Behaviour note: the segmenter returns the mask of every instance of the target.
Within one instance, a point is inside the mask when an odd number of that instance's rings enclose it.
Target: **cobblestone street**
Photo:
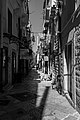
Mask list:
[[[40,77],[41,73],[40,72],[33,69],[28,76],[24,79],[22,83],[17,84],[13,86],[10,90],[4,92],[6,93],[1,97],[0,96],[0,100],[4,100],[4,98],[6,98],[5,100],[6,104],[1,104],[0,102],[0,120],[80,120],[80,116],[76,110],[72,107],[68,101],[65,96],[59,95],[59,94],[56,90],[51,88],[51,81],[41,81]]]

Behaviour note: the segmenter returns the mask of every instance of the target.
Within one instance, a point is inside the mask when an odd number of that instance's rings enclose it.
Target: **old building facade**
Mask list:
[[[69,4],[69,1],[67,1],[64,3],[62,17],[61,16],[62,20],[62,33],[61,31],[62,43],[63,54],[64,60],[64,91],[67,91],[69,94],[75,107],[79,109],[80,106],[79,101],[80,97],[79,94],[80,96],[79,79],[79,50],[80,52],[79,47],[79,30],[80,18],[79,14],[80,10],[79,6],[80,2],[78,1],[76,1],[72,0],[72,2],[71,0]],[[65,21],[64,19],[65,17]],[[73,7],[70,7],[71,6]]]
[[[69,0],[56,0],[55,4],[51,4],[48,12],[50,14],[44,14],[43,17],[45,18],[44,23],[44,27],[45,27],[44,31],[47,37],[48,33],[50,34],[50,53],[49,51],[50,66],[52,69],[52,73],[54,77],[53,80],[59,73],[61,76],[62,80],[63,92],[69,95],[75,108],[80,109],[80,102],[79,104],[80,94],[79,75],[80,71],[79,66],[80,68],[79,63],[80,58],[79,51],[80,53],[79,45],[80,21],[80,8],[79,4],[80,4],[79,0],[75,1],[76,0],[67,1]],[[45,5],[48,7],[47,3],[54,3],[54,0],[50,1],[48,1],[44,0],[44,3],[43,8],[46,8]],[[46,20],[46,16],[48,18],[49,16],[49,20]],[[48,37],[44,38],[47,39],[47,38]]]
[[[0,78],[1,76],[0,83],[1,88],[5,88],[6,86],[10,86],[17,82],[16,79],[16,75],[21,71],[19,71],[21,68],[21,50],[27,48],[27,55],[29,56],[29,47],[31,42],[30,37],[30,26],[28,29],[27,26],[29,23],[29,14],[28,1],[26,0],[25,1],[21,0],[1,0],[0,9],[1,9],[0,12],[0,44],[0,74],[1,72]],[[26,70],[25,69],[26,73],[28,68],[27,58],[25,64]],[[25,38],[26,36],[26,40]]]

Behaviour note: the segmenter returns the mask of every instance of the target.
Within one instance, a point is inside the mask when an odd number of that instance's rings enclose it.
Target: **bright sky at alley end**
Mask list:
[[[33,31],[36,35],[34,36],[36,36],[36,40],[33,46],[33,51],[36,52],[37,48],[37,38],[38,32],[42,32],[43,30],[43,8],[42,10],[43,6],[43,0],[30,0],[29,5],[29,11],[30,15],[29,15],[32,26],[32,33]],[[37,33],[36,34],[36,32],[37,32]]]
[[[37,36],[36,32],[42,32],[43,30],[43,4],[44,0],[29,0],[29,7],[30,19],[32,26],[32,32],[34,32]],[[36,51],[37,47],[37,42],[36,40],[33,46],[34,53]],[[53,0],[54,3],[56,0]],[[37,38],[37,37],[36,36],[36,38]]]
[[[43,5],[43,0],[30,0],[29,5],[30,19],[32,26],[32,31],[35,32],[42,32],[43,26],[42,28],[43,18],[42,20],[43,16],[43,13],[42,15],[43,11],[42,9]]]
[[[29,0],[29,8],[30,16],[30,20],[32,24],[32,31],[35,32],[42,32],[43,30],[43,6],[44,0]],[[53,5],[54,4],[56,0],[51,0],[53,1]]]

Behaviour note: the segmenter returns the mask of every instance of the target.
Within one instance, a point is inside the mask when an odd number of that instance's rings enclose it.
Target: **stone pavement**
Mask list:
[[[0,104],[0,120],[80,120],[80,116],[78,112],[72,107],[68,101],[65,96],[59,95],[56,89],[52,89],[51,86],[51,81],[41,81],[40,76],[41,73],[40,72],[33,69],[28,76],[24,79],[22,83],[17,84],[13,86],[13,88],[8,91],[4,92],[6,93],[0,97],[0,100],[5,100],[4,104]]]

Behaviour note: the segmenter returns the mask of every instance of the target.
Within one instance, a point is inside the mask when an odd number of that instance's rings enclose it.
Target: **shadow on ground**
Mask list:
[[[26,77],[27,82],[23,82],[25,83],[21,85],[16,85],[14,86],[16,87],[12,88],[19,91],[19,88],[21,92],[12,92],[13,90],[11,92],[11,93],[7,95],[9,95],[13,98],[15,98],[15,99],[20,101],[20,103],[21,107],[24,103],[24,108],[23,107],[16,108],[15,105],[16,104],[8,105],[6,113],[2,116],[0,116],[0,120],[6,120],[4,119],[11,120],[26,120],[24,119],[29,120],[42,120],[43,113],[45,106],[46,100],[48,95],[49,89],[51,87],[45,86],[45,90],[44,91],[43,96],[41,96],[37,95],[38,85],[40,82],[40,75],[34,68],[29,74],[27,78]],[[40,105],[37,108],[36,104],[38,96],[39,97],[41,97]],[[25,103],[28,103],[27,106],[28,104],[28,108],[26,105]],[[25,109],[26,107],[27,107],[27,109]],[[13,109],[10,109],[11,108]]]

